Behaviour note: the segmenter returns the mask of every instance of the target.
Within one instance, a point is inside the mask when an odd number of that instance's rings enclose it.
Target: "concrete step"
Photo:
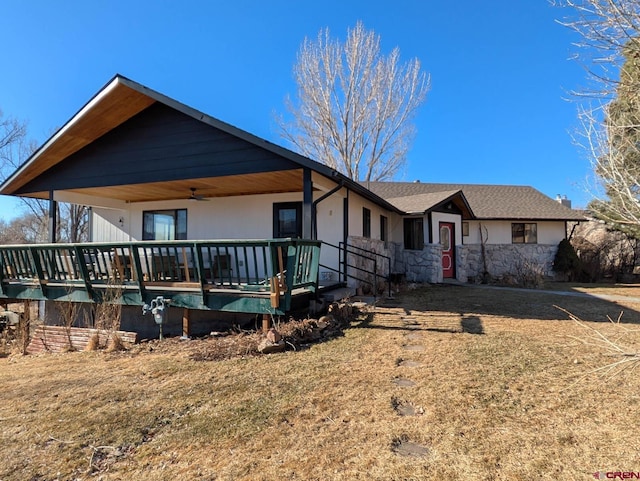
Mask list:
[[[356,292],[355,288],[347,287],[338,287],[330,290],[324,291],[320,294],[320,298],[324,300],[327,303],[335,302],[340,301],[344,299],[349,299],[355,296]]]

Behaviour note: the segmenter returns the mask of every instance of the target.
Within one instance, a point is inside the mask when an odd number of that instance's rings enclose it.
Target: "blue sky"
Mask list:
[[[271,141],[287,146],[278,134],[273,119],[274,112],[283,113],[285,95],[296,93],[291,71],[304,36],[316,37],[319,30],[328,26],[333,35],[344,39],[347,29],[359,20],[380,35],[383,52],[399,47],[403,61],[416,56],[431,76],[431,89],[415,120],[417,134],[409,154],[407,168],[396,180],[530,185],[552,197],[560,193],[572,199],[574,207],[585,206],[590,198],[586,184],[591,171],[587,157],[572,141],[572,133],[578,128],[577,106],[568,93],[586,84],[584,69],[570,57],[576,52],[574,34],[556,22],[570,13],[543,0],[371,1],[325,0],[321,2],[283,1],[138,1],[102,0],[80,1],[4,0],[0,20],[0,44],[4,46],[0,75],[0,108],[5,115],[28,121],[29,136],[41,144],[91,98],[117,72],[201,111]],[[14,200],[0,197],[0,217],[9,218],[17,213]]]

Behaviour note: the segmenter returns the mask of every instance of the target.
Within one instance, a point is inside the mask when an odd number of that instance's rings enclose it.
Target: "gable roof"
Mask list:
[[[400,210],[408,214],[424,214],[430,211],[435,210],[449,202],[453,202],[463,212],[463,218],[473,218],[473,213],[464,195],[461,190],[446,191],[418,194],[411,196],[406,196],[387,199],[391,204],[395,206]]]
[[[454,191],[462,191],[476,219],[493,220],[509,219],[516,220],[586,220],[580,213],[565,206],[529,186],[500,185],[462,184],[450,184],[411,182],[371,182],[363,184],[371,191],[406,211],[419,211],[436,196],[440,195],[444,196]]]
[[[121,75],[117,74],[94,95],[82,108],[41,146],[0,185],[0,195],[23,195],[48,199],[48,188],[41,187],[48,184],[53,171],[61,176],[60,167],[69,168],[68,159],[75,159],[76,169],[83,159],[78,160],[78,156],[95,146],[111,133],[117,133],[123,126],[158,106],[162,106],[237,139],[289,164],[289,168],[301,169],[307,168],[339,183],[390,211],[397,211],[396,207],[334,169],[219,120],[146,87]],[[169,185],[179,186],[176,181],[172,185],[168,179],[137,181],[127,180],[120,184],[112,183],[108,190],[105,182],[99,186],[86,184],[71,185],[67,176],[67,183],[59,189],[79,194],[100,195],[110,198],[129,201],[121,186],[127,184],[138,191],[145,190],[152,192],[166,191]],[[275,180],[291,189],[292,185],[302,185],[288,173]],[[193,185],[186,172],[181,172],[181,190],[185,185]],[[248,173],[243,172],[244,176],[233,182],[226,181],[226,185],[243,183]],[[191,180],[202,178],[194,174]],[[146,200],[138,197],[131,201]],[[176,169],[180,168],[179,157]],[[210,176],[206,181],[211,181],[214,176]],[[149,196],[148,200],[159,200]],[[225,195],[234,195],[233,191]],[[201,185],[197,189],[202,192]]]

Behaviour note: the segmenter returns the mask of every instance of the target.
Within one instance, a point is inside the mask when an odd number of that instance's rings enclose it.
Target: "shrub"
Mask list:
[[[569,281],[570,281],[578,277],[582,269],[581,262],[572,244],[567,239],[563,239],[559,244],[553,263],[553,270],[558,273],[565,275]]]

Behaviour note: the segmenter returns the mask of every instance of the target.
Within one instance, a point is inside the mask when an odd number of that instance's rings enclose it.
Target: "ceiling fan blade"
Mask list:
[[[189,200],[198,201],[207,201],[210,200],[201,195],[196,194],[196,188],[191,188],[191,194],[189,198]]]

